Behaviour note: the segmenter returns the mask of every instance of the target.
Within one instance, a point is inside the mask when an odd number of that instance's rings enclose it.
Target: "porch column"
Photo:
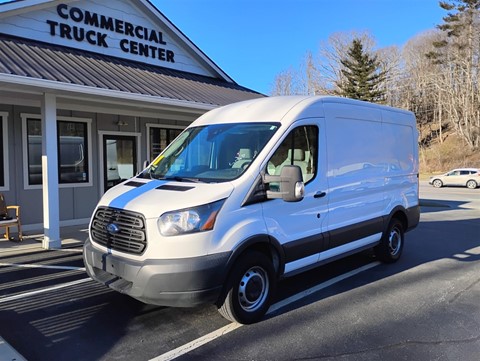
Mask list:
[[[57,133],[56,98],[53,94],[44,93],[41,104],[42,124],[42,170],[43,192],[43,208],[44,230],[43,248],[50,249],[61,248],[59,209],[59,193],[58,170],[58,156]]]

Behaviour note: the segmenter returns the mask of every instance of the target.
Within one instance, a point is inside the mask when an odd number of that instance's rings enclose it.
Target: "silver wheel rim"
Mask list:
[[[262,306],[267,298],[269,286],[269,281],[267,272],[262,268],[258,266],[254,266],[245,272],[239,284],[238,291],[238,295],[239,303],[243,310],[250,312],[254,312]]]
[[[440,188],[442,184],[441,181],[437,180],[435,181],[433,182],[435,183],[433,183],[435,187]]]
[[[477,186],[476,182],[472,181],[468,181],[470,182],[467,182],[467,186],[469,189],[473,189],[477,187]]]
[[[397,228],[399,227],[394,227],[391,231],[389,235],[389,237],[388,244],[390,253],[392,256],[396,256],[399,252],[401,248],[402,240],[401,231]]]

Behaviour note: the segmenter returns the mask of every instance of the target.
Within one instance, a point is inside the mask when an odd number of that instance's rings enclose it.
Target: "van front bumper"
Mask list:
[[[88,275],[93,279],[117,291],[128,295],[145,303],[173,307],[191,307],[207,303],[215,303],[219,297],[226,275],[226,267],[232,252],[221,253],[199,257],[180,259],[170,259],[135,261],[103,252],[93,247],[91,242],[88,238],[84,245],[84,262]]]

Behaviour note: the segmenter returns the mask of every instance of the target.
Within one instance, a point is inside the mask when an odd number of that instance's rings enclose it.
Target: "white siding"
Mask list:
[[[20,37],[98,53],[109,56],[122,58],[207,76],[213,76],[212,72],[200,63],[195,56],[196,51],[189,48],[175,36],[175,32],[167,24],[161,23],[159,18],[154,18],[141,11],[135,6],[135,2],[120,0],[100,1],[87,0],[66,4],[52,5],[51,7],[2,18],[0,25],[0,32]],[[62,18],[57,10],[57,6],[63,6],[62,14],[69,14],[73,8],[75,13],[81,16],[87,12],[94,13],[100,18],[102,16],[118,20],[121,27],[127,23],[147,29],[162,34],[162,39],[165,44],[160,44],[154,41],[150,41],[126,34],[88,25],[81,21],[75,21],[68,15],[68,19]],[[162,61],[157,55],[154,59],[150,49],[148,56],[141,54],[136,54],[122,50],[121,44],[122,40],[126,43],[124,47],[130,48],[130,43],[135,47],[135,43],[147,45],[161,50],[166,53]],[[92,44],[85,39],[81,41],[60,36],[60,25],[51,25],[47,22],[54,22],[60,24],[64,24],[72,30],[68,33],[73,37],[74,26],[78,29],[79,34],[91,31],[91,42],[101,45]],[[168,60],[167,53],[173,52],[174,62]],[[55,35],[51,35],[51,28],[55,30]],[[159,54],[159,50],[155,50],[155,54]]]

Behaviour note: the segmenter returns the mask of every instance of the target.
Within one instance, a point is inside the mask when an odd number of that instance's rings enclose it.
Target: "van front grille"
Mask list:
[[[90,233],[93,241],[111,249],[132,254],[142,254],[146,247],[147,243],[145,225],[145,218],[141,214],[114,208],[106,207],[99,207],[95,213],[91,225]]]

